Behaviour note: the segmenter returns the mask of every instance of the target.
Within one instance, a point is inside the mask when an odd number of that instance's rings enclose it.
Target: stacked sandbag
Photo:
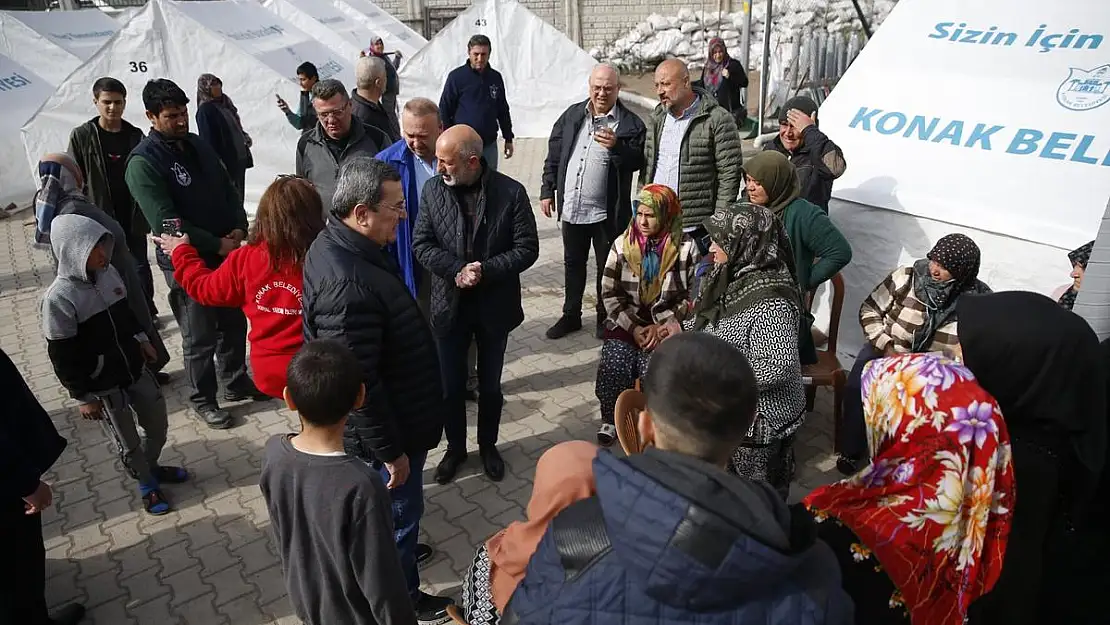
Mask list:
[[[704,64],[709,40],[714,37],[723,37],[730,54],[735,58],[741,58],[741,32],[746,23],[743,12],[719,13],[683,8],[674,17],[653,14],[610,45],[590,50],[590,54],[599,60],[627,69],[650,66],[666,58],[681,58],[693,69],[700,69]],[[853,34],[857,52],[861,39],[862,27],[851,0],[778,0],[772,2],[771,50],[774,64],[783,67],[790,66],[799,47],[796,42],[812,41],[817,37],[842,39],[844,46],[850,47]],[[759,67],[762,61],[763,29],[766,22],[766,1],[756,0],[752,3],[750,61],[752,69]],[[874,31],[891,11],[897,0],[859,0],[861,8]]]

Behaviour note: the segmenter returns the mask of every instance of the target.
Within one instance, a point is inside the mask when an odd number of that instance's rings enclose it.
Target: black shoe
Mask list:
[[[499,482],[504,478],[505,468],[504,463],[496,447],[491,447],[480,449],[480,455],[485,473],[493,482]]]
[[[838,455],[836,463],[837,470],[844,476],[851,476],[857,473],[864,463],[863,463],[862,459],[843,455]]]
[[[168,373],[162,372],[154,372],[154,376],[160,387],[161,386],[167,386],[171,381],[171,377]]]
[[[580,317],[571,317],[564,314],[555,324],[546,331],[546,338],[554,340],[562,338],[573,332],[580,330],[582,327],[582,322]]]
[[[418,543],[415,549],[416,562],[418,566],[422,566],[430,561],[434,555],[434,551],[432,547],[423,543]]]
[[[258,402],[271,400],[273,398],[259,390],[252,384],[249,388],[239,389],[227,389],[224,395],[224,400],[233,403],[249,400]]]
[[[453,451],[449,448],[435,470],[434,478],[437,483],[441,485],[447,484],[453,480],[459,468],[465,463],[468,455],[464,452],[457,452]]]
[[[421,625],[439,625],[443,623],[449,622],[450,618],[446,611],[447,606],[455,604],[452,598],[426,594],[422,591],[418,591],[418,596],[413,602],[414,611],[416,612],[417,622]]]
[[[84,619],[86,609],[82,604],[74,603],[70,603],[63,606],[52,615],[49,620],[49,625],[75,625]]]
[[[605,325],[603,320],[599,320],[596,325],[595,333],[595,337],[599,340],[604,340]]]
[[[197,408],[197,413],[200,419],[211,429],[229,429],[232,425],[231,414],[217,407]]]

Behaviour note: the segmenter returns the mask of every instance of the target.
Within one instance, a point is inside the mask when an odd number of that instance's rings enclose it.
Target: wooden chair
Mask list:
[[[818,363],[803,366],[802,373],[806,391],[806,411],[812,411],[817,387],[824,386],[832,386],[834,396],[834,441],[838,441],[842,423],[842,400],[843,390],[847,380],[847,372],[840,363],[836,353],[838,333],[844,297],[844,279],[838,272],[829,282],[833,291],[832,306],[830,314],[830,324],[826,349],[817,351]],[[806,295],[807,310],[812,308],[813,292]],[[834,451],[839,452],[838,443],[834,442]]]
[[[461,625],[469,625],[469,623],[464,619],[462,609],[458,606],[453,604],[446,607],[446,611],[452,622]]]
[[[620,444],[626,455],[641,454],[645,447],[640,438],[637,426],[638,415],[646,406],[646,400],[641,388],[640,380],[637,380],[633,389],[624,390],[617,400],[615,410],[615,423]]]

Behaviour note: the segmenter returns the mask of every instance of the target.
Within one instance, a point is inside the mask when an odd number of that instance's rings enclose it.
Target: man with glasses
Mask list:
[[[298,143],[296,158],[296,174],[313,182],[320,194],[326,215],[330,211],[339,171],[344,161],[359,155],[372,157],[392,143],[387,135],[379,130],[354,121],[349,93],[340,81],[332,79],[318,81],[312,88],[313,105],[318,121],[312,130],[302,135]]]

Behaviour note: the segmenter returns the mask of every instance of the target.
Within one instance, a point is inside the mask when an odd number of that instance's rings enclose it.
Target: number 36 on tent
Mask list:
[[[129,61],[128,65],[130,73],[146,73],[148,70],[147,61]]]

